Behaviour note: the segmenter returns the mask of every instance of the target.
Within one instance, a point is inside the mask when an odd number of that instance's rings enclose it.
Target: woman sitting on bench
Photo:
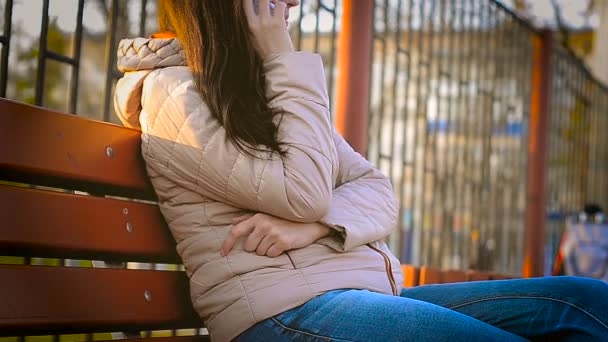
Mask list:
[[[432,285],[404,289],[400,264],[383,241],[395,226],[398,206],[389,180],[349,146],[331,125],[325,74],[320,55],[295,51],[286,26],[290,8],[298,5],[299,0],[161,0],[159,4],[159,22],[164,33],[149,38],[127,39],[120,43],[118,65],[125,74],[116,87],[115,109],[125,125],[142,129],[142,154],[162,212],[170,228],[189,277],[193,304],[206,324],[214,341],[329,341],[523,341],[543,338],[592,341],[608,340],[608,284],[595,280],[561,277]]]

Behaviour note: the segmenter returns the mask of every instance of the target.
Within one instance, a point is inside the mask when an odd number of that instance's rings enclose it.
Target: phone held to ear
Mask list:
[[[259,0],[253,0],[254,10],[256,14],[259,14]],[[274,3],[270,2],[269,5],[271,12],[272,13],[275,7]]]

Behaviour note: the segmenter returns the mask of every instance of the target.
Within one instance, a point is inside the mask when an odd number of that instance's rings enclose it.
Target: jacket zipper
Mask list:
[[[394,276],[392,272],[392,267],[390,259],[386,254],[379,249],[371,245],[371,243],[366,245],[367,246],[381,255],[384,259],[385,263],[386,271],[389,281],[393,295],[397,296],[398,295],[396,282],[394,278]]]

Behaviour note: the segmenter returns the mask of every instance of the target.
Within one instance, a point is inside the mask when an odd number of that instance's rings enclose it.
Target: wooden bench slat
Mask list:
[[[415,266],[403,264],[404,265],[401,265],[404,276],[404,286],[407,287],[413,287],[418,285],[419,284],[420,272],[419,268],[415,267]]]
[[[4,208],[0,213],[0,254],[9,255],[79,259],[137,261],[148,262],[181,263],[175,249],[175,244],[159,210],[156,205],[104,198],[0,185],[0,207]],[[126,227],[130,225],[131,233]]]
[[[140,138],[141,132],[108,123],[86,119],[0,98],[0,165],[0,179],[9,180],[74,189],[74,181],[80,182],[85,190],[120,194],[134,192],[139,197],[154,198],[140,155]],[[112,158],[106,155],[106,147],[112,148]]]
[[[190,301],[185,272],[103,269],[58,267],[2,265],[0,269],[0,293],[11,294],[0,298],[0,335],[5,336],[106,331],[190,328],[202,327],[202,322],[194,311]],[[147,290],[149,294],[149,301],[144,297]]]
[[[480,281],[489,280],[491,279],[491,275],[490,274],[486,272],[472,271],[468,271],[467,273],[467,277],[468,281]]]
[[[504,280],[513,279],[514,277],[509,275],[493,273],[490,274],[490,279],[493,280]]]
[[[419,285],[436,284],[442,283],[441,278],[441,271],[437,268],[424,266],[420,268]]]
[[[118,342],[206,342],[210,341],[210,337],[203,335],[195,335],[193,336],[183,336],[161,337],[139,338],[130,339],[110,340],[100,340],[97,342],[111,342],[109,341]]]
[[[458,270],[447,270],[441,272],[441,283],[449,283],[462,282],[466,282],[467,280],[466,272]]]

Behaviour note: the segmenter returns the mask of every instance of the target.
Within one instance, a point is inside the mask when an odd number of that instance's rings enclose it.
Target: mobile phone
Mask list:
[[[256,14],[259,14],[259,0],[253,0],[254,10]],[[271,12],[271,14],[275,7],[274,3],[270,2],[269,5]]]

